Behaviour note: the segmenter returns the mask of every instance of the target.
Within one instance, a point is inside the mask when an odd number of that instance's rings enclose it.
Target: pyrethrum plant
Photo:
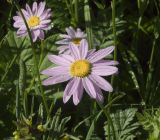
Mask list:
[[[160,71],[159,55],[160,33],[160,2],[157,0],[135,0],[135,1],[121,0],[46,0],[42,2],[35,0],[2,0],[0,6],[0,106],[0,139],[7,137],[13,137],[10,139],[64,140],[68,139],[81,140],[102,140],[106,138],[108,140],[147,140],[143,128],[138,126],[138,122],[134,117],[136,112],[146,109],[154,108],[160,105]],[[140,122],[145,125],[145,129],[149,136],[148,140],[159,140],[159,113],[154,111],[145,113],[140,115]],[[114,53],[107,55],[107,49],[114,49]],[[135,135],[142,132],[142,137]],[[56,108],[62,108],[62,112],[59,110]],[[106,133],[104,135],[103,125]],[[87,93],[92,97],[88,98]],[[138,109],[132,109],[133,106]],[[122,97],[121,93],[125,93]]]
[[[133,108],[129,108],[131,109],[120,110],[116,111],[117,112],[111,114],[111,118],[113,123],[114,132],[111,127],[110,130],[111,128],[111,140],[134,140],[134,139],[136,136],[135,131],[138,127],[139,125],[138,123],[134,121],[136,112],[137,112],[137,109]],[[109,123],[105,122],[104,127],[105,132],[106,140],[108,140],[108,124]]]

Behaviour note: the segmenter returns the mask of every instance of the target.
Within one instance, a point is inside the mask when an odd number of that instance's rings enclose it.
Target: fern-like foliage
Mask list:
[[[148,133],[148,139],[146,140],[159,140],[160,138],[160,109],[156,110],[158,111],[154,111],[150,112],[144,111],[143,114],[137,113],[137,117],[141,125],[143,126],[144,130],[146,130]]]
[[[111,117],[114,129],[114,133],[113,130],[110,126],[110,134],[111,140],[115,140],[113,139],[120,140],[133,140],[135,138],[134,131],[134,130],[138,128],[139,124],[134,122],[133,122],[135,115],[137,111],[137,109],[133,108],[129,108],[131,109],[127,109],[123,111],[124,110],[119,110],[115,113],[111,114]],[[108,140],[108,124],[106,121],[104,127],[105,132],[106,140]],[[113,134],[115,134],[115,139],[113,135]]]

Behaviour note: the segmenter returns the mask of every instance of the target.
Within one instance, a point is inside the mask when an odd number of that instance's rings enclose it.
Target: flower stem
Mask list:
[[[112,10],[112,29],[114,37],[114,47],[115,45],[114,54],[114,61],[118,60],[117,59],[117,47],[116,44],[117,46],[116,39],[116,26],[115,22],[116,24],[115,20],[116,14],[115,7],[116,1],[114,0],[112,0],[111,4]],[[112,130],[114,134],[114,127],[112,123],[112,121],[111,117],[108,121],[108,134],[110,137],[110,124],[113,128],[113,130]],[[111,93],[109,93],[108,97],[108,101],[109,103],[112,99]],[[114,74],[111,79],[111,83],[113,86],[114,81],[114,77],[115,79]],[[109,118],[110,116],[110,106],[106,112],[109,114]]]
[[[48,116],[49,117],[50,116],[48,107],[44,92],[42,86],[40,76],[38,65],[36,54],[33,41],[32,38],[31,33],[26,20],[18,4],[14,1],[15,3],[15,5],[20,13],[23,19],[27,29],[29,36],[30,40],[33,53],[33,58],[34,56],[33,60],[34,58],[34,64],[36,64],[32,66],[34,67],[33,70],[35,70],[35,77],[39,78],[38,79],[38,83],[40,88],[40,92],[42,97],[43,103]]]
[[[106,117],[107,117],[108,127],[109,131],[108,129],[108,140],[111,140],[110,130],[109,132],[110,129],[110,125],[111,126],[113,135],[113,139],[116,140],[115,131],[114,130],[114,126],[111,118],[109,112],[105,109],[103,105],[97,102],[99,106],[103,111]]]
[[[85,19],[86,29],[87,37],[90,50],[91,49],[93,49],[93,41],[92,26],[91,19],[90,8],[88,0],[85,0],[84,3],[84,15]]]
[[[17,81],[16,92],[16,114],[17,122],[19,120],[20,114],[20,95],[19,90],[18,83]]]
[[[154,71],[153,66],[153,61],[155,49],[156,40],[154,40],[153,44],[150,58],[149,63],[149,71],[147,76],[146,87],[146,92],[147,94],[145,98],[147,98],[145,100],[149,102],[149,101],[151,97],[151,96],[148,91],[149,91],[149,88],[151,84],[153,69]]]
[[[111,6],[112,8],[112,27],[114,38],[114,47],[115,45],[114,54],[114,61],[118,60],[117,59],[117,44],[116,31],[116,23],[115,19],[116,17],[116,13],[115,8],[116,0],[112,0]],[[114,80],[114,74],[112,77],[111,83],[113,84]]]
[[[66,5],[71,16],[72,17],[73,17],[73,13],[71,9],[70,2],[69,4],[68,0],[65,0]]]
[[[78,6],[79,0],[75,0],[75,7],[74,5],[75,11],[75,17],[76,25],[78,25],[78,21],[79,23],[78,18]]]
[[[40,93],[41,93],[44,106],[48,115],[49,115],[49,111],[47,103],[44,92],[42,87],[42,83],[40,78],[40,74],[39,70],[38,65],[36,54],[34,46],[32,48],[34,58],[35,70],[36,74],[35,75],[37,74],[38,81],[40,89]]]

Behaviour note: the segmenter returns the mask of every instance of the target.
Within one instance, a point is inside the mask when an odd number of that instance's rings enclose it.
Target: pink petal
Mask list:
[[[15,22],[14,22],[13,26],[16,28],[19,28],[24,25],[24,22],[20,20],[19,20]]]
[[[63,97],[63,101],[64,103],[68,102],[68,101],[72,95],[73,94],[69,94],[69,90],[72,88],[74,81],[74,79],[73,79],[71,80],[70,80],[65,89]]]
[[[82,59],[85,59],[87,55],[88,51],[88,44],[87,40],[83,39],[84,40],[81,40],[79,48],[80,52],[80,55]]]
[[[97,94],[96,98],[97,102],[102,103],[104,102],[104,98],[101,90],[98,86],[95,85],[95,87]]]
[[[37,7],[37,2],[34,2],[32,8],[33,14],[36,15],[37,14],[37,10],[38,6]]]
[[[74,36],[75,38],[75,30],[71,27],[67,28],[66,29],[67,34],[73,38]]]
[[[26,36],[27,34],[27,30],[18,30],[17,32],[17,36]]]
[[[89,58],[89,56],[93,54],[96,50],[97,49],[92,49],[88,51],[87,58]]]
[[[23,23],[23,20],[21,16],[14,16],[13,19],[15,22],[18,21],[22,21]]]
[[[51,20],[49,19],[47,20],[43,20],[42,19],[41,24],[47,24],[51,22]]]
[[[56,66],[58,67],[49,68],[42,71],[41,74],[48,75],[48,76],[52,76],[63,75],[68,74],[69,71],[69,67],[61,66]]]
[[[62,38],[72,39],[71,38],[69,35],[63,34],[58,35]]]
[[[109,84],[111,83],[109,83],[103,78],[97,75],[95,75],[91,74],[89,77],[92,81],[94,83],[99,87],[104,90],[107,91],[112,92],[113,90],[112,86]]]
[[[59,50],[59,54],[61,54],[65,52],[65,51],[69,49],[69,47],[67,46],[61,46],[56,49]]]
[[[75,78],[71,80],[67,85],[64,92],[64,100],[63,100],[65,104],[66,102],[66,100],[69,99],[65,97],[70,96],[76,92],[78,88],[80,83],[80,79],[76,78]]]
[[[41,15],[44,11],[46,3],[44,2],[40,2],[37,13],[37,16],[41,16]]]
[[[78,38],[83,38],[83,34],[81,33],[79,33],[75,32],[75,37]]]
[[[35,42],[37,39],[37,37],[34,32],[31,32],[33,42]]]
[[[64,59],[63,57],[54,55],[48,55],[48,59],[53,63],[58,64],[56,65],[69,66],[70,64],[70,62],[69,61]]]
[[[93,81],[91,81],[86,77],[82,79],[82,82],[84,87],[86,91],[89,95],[90,97],[95,98],[96,98],[96,94],[97,94],[94,86],[92,82]]]
[[[76,59],[74,60],[81,59],[80,54],[80,52],[77,46],[76,46],[72,43],[70,43],[69,46],[72,56]]]
[[[26,4],[26,9],[29,15],[29,16],[33,16],[33,14],[28,4]]]
[[[49,25],[45,24],[46,25],[42,24],[41,24],[37,26],[40,27],[38,28],[45,30],[49,30]]]
[[[67,60],[71,62],[75,61],[74,60],[72,56],[70,55],[65,54],[61,54],[62,57]]]
[[[88,57],[88,60],[93,63],[102,59],[108,55],[113,51],[115,47],[113,46],[109,47],[108,47],[104,49],[102,49],[94,53]]]
[[[26,31],[27,29],[25,25],[22,25],[19,29],[19,30],[23,30]]]
[[[41,20],[47,20],[51,15],[51,9],[48,9],[44,11],[41,16],[40,15]]]
[[[79,105],[77,104],[81,101],[83,94],[83,86],[82,81],[81,79],[77,89],[76,90],[73,94],[73,101],[74,105]]]
[[[43,85],[54,85],[55,84],[64,82],[69,80],[72,78],[68,75],[57,75],[59,76],[51,77],[50,77],[42,82]]]
[[[94,67],[99,66],[105,66],[116,65],[120,64],[116,61],[108,60],[100,60],[94,63],[93,64]]]
[[[75,35],[77,38],[86,38],[86,34],[85,33],[80,30],[82,29],[77,28],[77,32],[76,30]]]
[[[36,41],[40,33],[40,30],[32,30],[31,33],[33,41],[34,43]]]
[[[68,55],[72,54],[71,53],[69,49],[65,51],[64,54]]]
[[[105,76],[111,75],[115,73],[117,73],[118,69],[118,68],[111,66],[95,66],[97,67],[93,67],[92,70],[92,74],[96,75]]]
[[[40,30],[39,38],[42,40],[44,39],[44,31]]]
[[[59,44],[68,45],[70,41],[71,40],[66,39],[62,39],[62,40],[57,41],[54,43]]]
[[[25,10],[23,9],[22,8],[22,12],[26,20],[30,17],[29,13]],[[21,14],[20,13],[20,15],[21,15]]]

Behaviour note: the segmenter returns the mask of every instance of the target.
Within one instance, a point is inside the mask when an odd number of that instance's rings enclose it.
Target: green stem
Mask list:
[[[19,55],[15,55],[11,62],[10,63],[8,67],[1,80],[1,83],[4,81],[11,67],[12,67],[18,56]]]
[[[115,45],[114,54],[114,61],[118,60],[117,59],[117,47],[116,44],[117,46],[116,39],[117,41],[116,34],[116,24],[115,19],[116,15],[114,14],[116,14],[115,7],[116,1],[114,0],[112,0],[111,6],[112,8],[112,29],[114,37],[114,47]],[[114,77],[115,79],[114,74],[111,79],[111,83],[113,86],[114,81]],[[111,95],[111,93],[109,93],[108,101],[109,99],[110,101]]]
[[[146,96],[146,101],[149,101],[151,96],[149,93],[150,93],[149,90],[149,88],[151,83],[153,70],[153,61],[155,49],[156,40],[154,40],[153,44],[150,58],[149,63],[149,71],[147,77],[146,88],[147,98]]]
[[[17,83],[16,90],[16,114],[17,122],[19,120],[20,114],[20,96],[18,84]]]
[[[69,2],[67,1],[69,0],[65,0],[65,2],[70,14],[72,17],[72,13]]]
[[[39,68],[42,63],[44,56],[44,44],[42,40],[41,42],[40,49],[41,51],[39,61]]]
[[[75,18],[76,24],[77,26],[79,21],[78,18],[78,6],[79,0],[75,0],[75,7],[74,5],[75,11]]]
[[[38,65],[37,58],[36,59],[36,54],[33,41],[32,38],[31,33],[26,20],[21,10],[19,5],[15,2],[15,5],[20,13],[23,19],[27,29],[29,36],[30,40],[33,53],[34,61],[34,63],[35,65],[33,70],[35,70],[35,77],[39,78],[38,79],[39,87],[40,87],[40,91],[42,98],[44,106],[46,110],[48,116],[50,116],[48,107],[44,92],[42,86],[40,76]]]
[[[28,117],[28,97],[26,93],[25,95],[24,88],[25,90],[26,78],[26,74],[25,76],[26,72],[25,63],[23,61],[21,57],[20,56],[19,63],[19,92],[21,97],[22,95],[23,105],[25,116],[26,117]]]
[[[91,19],[90,8],[88,0],[85,0],[84,3],[85,4],[84,7],[84,15],[85,19],[86,29],[87,36],[89,47],[91,50],[93,47],[93,41],[92,26]]]
[[[114,38],[114,47],[115,45],[114,54],[114,61],[118,60],[117,59],[117,48],[116,44],[117,46],[116,41],[116,24],[115,20],[116,14],[115,7],[116,1],[114,0],[112,0],[111,6],[112,8],[112,27]],[[112,123],[109,123],[113,121],[110,119],[110,121],[108,121],[108,134],[110,137],[110,124],[113,128],[112,132],[113,131],[114,134],[114,126],[112,126]],[[112,99],[112,93],[109,93],[108,97],[108,101],[109,103]],[[111,79],[111,83],[113,86],[114,81],[114,77],[115,79],[114,74]],[[109,114],[110,114],[110,108],[107,109],[109,110],[105,111]],[[109,116],[110,118],[110,115]]]
[[[112,0],[112,5],[111,3],[112,9],[112,27],[114,38],[114,44],[115,48],[114,51],[114,61],[118,60],[117,59],[117,44],[116,40],[117,42],[116,33],[116,20],[115,22],[116,14],[115,7],[116,1],[114,0]],[[114,80],[114,76],[113,74],[111,83],[113,84]]]
[[[75,15],[74,14],[75,12],[72,5],[72,1],[71,0],[67,1],[69,0],[65,0],[66,5],[68,9],[71,16],[71,20],[73,20],[75,22],[74,19],[75,21]],[[74,24],[75,24],[76,23],[74,23]]]
[[[98,103],[99,107],[103,110],[104,113],[107,118],[108,122],[108,126],[109,126],[108,129],[111,125],[113,136],[113,139],[116,140],[115,132],[113,123],[109,113],[108,114],[108,110],[107,112],[106,110],[103,106],[102,104]],[[108,131],[108,140],[111,140],[110,133],[110,131]],[[110,125],[109,125],[109,124],[110,124]]]
[[[40,91],[42,98],[44,106],[46,110],[48,117],[49,115],[49,110],[45,96],[43,89],[42,84],[40,77],[40,72],[39,71],[37,59],[35,49],[33,45],[32,49],[34,58],[35,70],[36,74],[35,75],[37,74],[38,81],[40,89]]]
[[[155,42],[154,40],[153,45],[150,58],[149,65],[149,70],[152,71],[153,65],[153,60],[155,49],[155,44],[156,40]]]

